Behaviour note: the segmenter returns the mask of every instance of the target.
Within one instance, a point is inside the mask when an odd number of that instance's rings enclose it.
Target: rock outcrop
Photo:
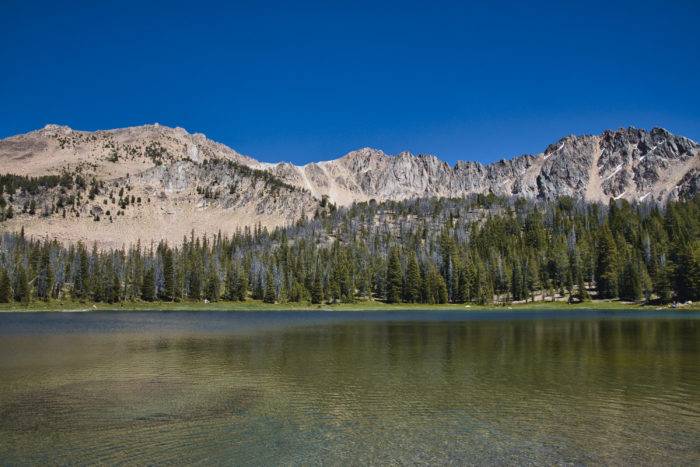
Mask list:
[[[560,196],[606,202],[610,198],[664,202],[670,199],[693,197],[700,191],[700,146],[691,140],[656,127],[650,131],[630,128],[593,135],[564,137],[537,155],[524,155],[488,164],[460,161],[452,166],[432,155],[412,155],[406,151],[394,156],[367,147],[333,160],[297,166],[289,163],[265,163],[241,154],[200,134],[191,134],[182,129],[153,125],[86,133],[57,125],[0,140],[0,173],[35,177],[45,175],[64,175],[81,187],[53,186],[44,190],[21,191],[6,200],[13,205],[15,216],[0,223],[2,229],[26,228],[29,234],[49,235],[66,240],[98,241],[114,245],[138,239],[179,241],[189,230],[212,233],[261,224],[268,227],[287,224],[327,208],[324,199],[340,206],[373,199],[379,201],[431,196],[456,197],[477,193],[551,200]],[[36,205],[35,215],[28,212],[29,203]]]
[[[166,240],[175,243],[194,230],[199,234],[231,233],[239,229],[256,226],[272,227],[289,223],[314,214],[320,202],[306,191],[284,182],[267,171],[255,169],[259,163],[201,135],[157,125],[93,132],[76,131],[64,126],[50,125],[42,129],[0,141],[0,174],[12,174],[28,177],[59,175],[62,181],[60,185],[37,178],[38,189],[24,190],[20,184],[31,185],[29,178],[19,182],[21,188],[5,191],[4,201],[12,206],[13,214],[10,218],[5,208],[0,208],[0,230],[25,230],[29,235],[47,236],[70,242],[83,241],[117,248],[137,240],[144,242]],[[34,213],[24,207],[35,205]]]
[[[498,195],[550,199],[565,195],[593,201],[606,201],[611,197],[631,200],[652,199],[663,201],[691,193],[694,178],[689,174],[700,169],[700,146],[687,138],[676,136],[663,129],[656,128],[650,131],[629,128],[616,131],[607,131],[597,136],[568,136],[546,148],[544,152],[536,155],[525,155],[489,164],[459,161],[452,167],[432,155],[414,156],[406,152],[391,157],[378,150],[367,148],[352,152],[336,160],[297,166],[282,163],[267,169],[289,183],[306,189],[317,197],[325,195],[334,202],[344,204],[370,199],[383,200],[430,196],[461,196],[472,193],[493,193]]]

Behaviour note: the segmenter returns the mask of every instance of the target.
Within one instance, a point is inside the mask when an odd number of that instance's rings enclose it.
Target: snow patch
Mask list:
[[[619,195],[614,197],[613,199],[617,200],[621,198],[625,195],[626,191],[625,191]]]
[[[610,175],[606,176],[603,180],[604,181],[609,179],[616,175],[622,168],[622,164],[619,164]]]
[[[639,201],[642,201],[648,197],[652,192],[649,192],[643,195],[644,196],[639,197]]]
[[[558,152],[564,147],[565,143],[563,141],[558,148],[554,150],[549,153],[544,155],[544,160],[548,159],[551,155]]]

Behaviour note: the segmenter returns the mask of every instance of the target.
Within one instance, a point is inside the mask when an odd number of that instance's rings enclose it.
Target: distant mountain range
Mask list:
[[[69,239],[98,240],[113,244],[141,238],[178,240],[191,231],[213,233],[261,223],[267,226],[285,224],[325,208],[327,201],[340,205],[373,199],[379,201],[431,196],[456,197],[477,193],[547,199],[565,195],[587,200],[607,202],[608,198],[658,202],[694,196],[700,188],[700,144],[657,127],[649,131],[630,128],[593,135],[564,137],[536,155],[524,155],[488,164],[461,161],[452,166],[431,155],[413,155],[405,151],[394,157],[372,148],[363,148],[333,160],[298,166],[283,162],[272,164],[258,161],[201,135],[156,124],[87,133],[56,125],[0,140],[0,174],[79,176],[90,183],[94,177],[99,193],[82,194],[79,205],[74,201],[64,216],[65,199],[57,209],[58,198],[76,196],[80,188],[50,187],[30,195],[18,193],[13,199],[16,215],[0,225],[2,229],[17,229],[22,225],[31,233]],[[30,196],[41,209],[41,214],[21,213]],[[130,201],[124,206],[124,195]]]

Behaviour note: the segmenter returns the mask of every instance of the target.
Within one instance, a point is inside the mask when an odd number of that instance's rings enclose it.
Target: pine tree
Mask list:
[[[294,302],[301,302],[304,297],[304,289],[302,285],[295,279],[293,279],[290,288],[289,301]]]
[[[350,303],[354,301],[355,291],[354,283],[350,274],[350,268],[345,254],[342,254],[339,259],[338,272],[338,278],[340,289],[340,294],[343,301],[347,303]]]
[[[617,248],[613,239],[612,234],[608,226],[604,225],[601,229],[600,237],[598,241],[598,253],[596,269],[596,286],[599,298],[615,298],[618,294],[618,277],[617,254]]]
[[[568,301],[569,303],[573,303],[574,299],[574,281],[573,272],[571,268],[568,268],[567,272],[566,273],[566,277],[565,284],[567,292],[569,296]]]
[[[265,288],[263,282],[262,273],[258,273],[254,288],[253,289],[253,299],[257,300],[261,300],[264,298],[265,292]]]
[[[264,295],[263,302],[267,303],[272,304],[276,302],[276,295],[275,290],[272,273],[269,270],[266,276],[266,282]]]
[[[531,254],[527,262],[526,273],[526,282],[527,292],[529,293],[530,299],[533,303],[535,300],[535,291],[539,290],[541,286],[539,268],[534,254]]]
[[[641,288],[645,304],[646,303],[650,303],[653,290],[653,283],[648,271],[644,263],[640,260],[638,263],[640,270]]]
[[[445,284],[450,286],[453,284],[454,266],[454,259],[456,246],[453,238],[450,234],[450,230],[453,225],[453,220],[451,214],[450,217],[443,226],[440,236],[439,244],[442,255],[442,268],[441,273]],[[448,289],[448,298],[451,292]]]
[[[311,303],[318,304],[322,303],[323,299],[323,288],[322,284],[320,270],[315,273],[311,291]]]
[[[433,303],[433,294],[431,281],[428,273],[425,267],[421,271],[421,279],[420,302],[425,304]]]
[[[118,302],[122,300],[121,291],[122,291],[121,282],[119,275],[115,272],[112,274],[111,293],[112,302]]]
[[[173,301],[175,298],[175,283],[176,279],[173,261],[173,254],[171,249],[166,245],[163,254],[163,277],[164,283],[163,288],[162,299],[166,301]]]
[[[456,274],[456,285],[454,288],[454,294],[453,301],[456,303],[463,303],[469,300],[470,294],[470,282],[469,275],[468,266],[464,266],[459,268]]]
[[[23,303],[24,304],[28,304],[30,300],[31,291],[27,275],[25,268],[20,264],[17,269],[15,284],[14,288],[14,301]]]
[[[513,265],[511,280],[511,293],[513,301],[519,301],[524,299],[525,297],[523,293],[523,279],[521,273],[521,269],[517,260]]]
[[[634,261],[630,260],[625,264],[620,285],[620,297],[622,300],[637,301],[641,299],[642,295],[642,282],[638,266],[636,265]]]
[[[447,303],[448,299],[448,291],[446,283],[442,275],[438,274],[436,270],[435,280],[436,278],[434,290],[435,296],[435,303],[442,304]]]
[[[226,300],[236,301],[239,299],[238,282],[239,281],[237,271],[233,264],[229,264],[226,274],[225,281],[225,294],[224,296]]]
[[[386,262],[379,259],[375,268],[373,276],[372,291],[373,295],[379,299],[384,298],[386,289]]]
[[[408,258],[407,267],[406,278],[404,290],[404,302],[415,303],[420,301],[422,280],[421,282],[421,275],[415,251],[411,251]]]
[[[580,302],[584,302],[590,300],[590,296],[586,287],[581,270],[579,269],[577,272],[577,297]]]
[[[339,301],[341,297],[340,276],[340,268],[336,263],[331,269],[331,273],[328,282],[329,302],[335,303]]]
[[[189,275],[189,292],[188,297],[194,300],[200,300],[202,293],[203,279],[203,275],[201,267],[197,263],[191,267]]]
[[[93,270],[90,276],[90,286],[92,301],[99,302],[103,300],[103,284],[101,279],[105,276],[101,270],[100,263],[95,251],[93,255],[94,263]]]
[[[185,267],[182,258],[180,258],[175,269],[174,294],[174,301],[180,301],[184,296],[185,272]]]
[[[483,262],[479,261],[476,265],[475,284],[476,297],[475,298],[477,303],[482,305],[490,303],[493,301],[494,291],[491,279],[489,277],[488,272]]]
[[[665,265],[659,265],[657,269],[656,275],[654,283],[654,290],[658,296],[661,303],[667,303],[671,301],[672,295],[671,281],[670,279],[669,268]]]
[[[398,247],[392,249],[389,255],[389,259],[387,267],[386,282],[386,303],[397,303],[400,301],[403,282],[403,276],[402,274]]]
[[[211,270],[208,276],[206,285],[205,290],[205,298],[212,302],[218,301],[220,296],[220,281],[218,276],[214,270]]]
[[[89,289],[94,301],[98,302],[102,300],[103,285],[102,279],[103,275],[101,270],[102,266],[102,262],[100,258],[96,242],[94,242],[89,261],[90,264],[88,277]]]
[[[149,302],[154,300],[156,295],[155,290],[155,272],[152,267],[145,270],[141,287],[141,299]]]
[[[248,280],[248,275],[242,267],[240,267],[237,274],[238,279],[237,286],[237,301],[245,301],[247,297],[249,287]]]
[[[700,299],[700,239],[693,242],[689,242],[683,243],[674,247],[676,259],[674,273],[674,287],[678,301],[695,300]]]
[[[9,276],[6,270],[0,267],[0,303],[9,303],[12,297],[12,290]]]
[[[102,279],[103,300],[109,303],[114,303],[116,299],[113,293],[113,279],[114,273],[113,262],[111,256],[108,256],[103,268]]]
[[[48,300],[50,297],[54,283],[54,277],[50,262],[50,252],[49,245],[46,243],[42,249],[40,263],[36,281],[36,293],[38,297],[44,300]]]
[[[89,260],[84,245],[80,242],[78,245],[78,266],[76,269],[73,280],[73,293],[76,298],[82,299],[88,297],[90,293],[90,289],[89,284],[90,284],[89,271]]]

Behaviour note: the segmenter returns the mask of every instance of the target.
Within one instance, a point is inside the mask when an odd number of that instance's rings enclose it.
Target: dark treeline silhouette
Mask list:
[[[28,238],[22,233],[4,233],[0,238],[0,302],[63,299],[114,303],[119,301],[260,300],[267,302],[333,303],[372,299],[393,303],[480,303],[554,300],[583,301],[594,298],[660,302],[695,300],[700,299],[700,198],[661,206],[610,200],[608,206],[575,201],[568,197],[547,203],[477,195],[458,199],[424,199],[379,203],[356,203],[350,207],[319,211],[314,219],[301,219],[293,225],[269,231],[259,226],[225,234],[185,237],[179,245],[139,243],[110,251],[82,244],[63,245],[55,240]]]

